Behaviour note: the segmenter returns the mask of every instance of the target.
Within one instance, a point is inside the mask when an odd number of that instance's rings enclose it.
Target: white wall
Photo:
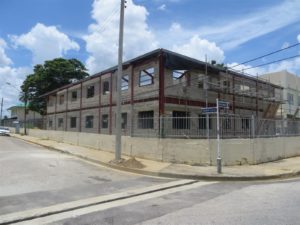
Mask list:
[[[122,136],[122,150],[123,154],[142,158],[175,163],[184,163],[194,165],[215,165],[217,148],[217,140],[213,139],[209,140],[203,139],[170,139],[146,138]],[[221,152],[223,164],[227,166],[231,165],[252,164],[267,162],[300,155],[300,137],[277,137],[274,138],[240,139],[227,139],[221,140]],[[30,136],[57,141],[101,150],[110,152],[114,152],[115,142],[115,136],[113,135],[57,131],[30,129],[28,133]]]

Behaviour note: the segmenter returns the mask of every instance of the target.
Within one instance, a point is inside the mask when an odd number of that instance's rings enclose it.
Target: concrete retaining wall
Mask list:
[[[122,136],[122,153],[126,155],[161,161],[183,163],[194,165],[215,165],[217,146],[217,140],[213,139],[209,141],[205,139],[171,139],[145,138]],[[300,155],[300,137],[278,137],[274,138],[240,139],[227,139],[221,140],[221,149],[222,161],[224,165],[229,165],[256,164],[267,162]],[[101,150],[110,152],[114,152],[115,144],[115,136],[102,134],[71,132],[32,129],[28,131],[30,136],[62,142]]]

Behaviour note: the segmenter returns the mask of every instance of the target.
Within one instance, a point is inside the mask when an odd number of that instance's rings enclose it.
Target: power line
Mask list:
[[[262,64],[255,66],[246,68],[242,70],[239,71],[242,71],[250,69],[259,67],[275,63],[280,62],[286,60],[292,59],[295,58],[300,57],[300,55],[295,55],[293,56],[277,60],[267,63]]]
[[[106,30],[107,27],[106,27],[109,23],[119,11],[120,9],[119,10],[119,6],[117,3],[109,15],[101,22],[101,26],[97,29],[99,30],[98,33],[101,33]]]
[[[258,60],[259,59],[264,58],[264,57],[272,55],[285,50],[295,47],[299,45],[300,45],[300,42],[297,43],[292,45],[281,49],[279,50],[274,51],[270,53],[266,54],[262,56],[257,57],[250,60],[248,60],[239,64],[235,65],[231,67],[228,68],[233,68],[238,66],[241,65],[254,61]]]
[[[112,12],[103,22],[100,28],[99,27],[99,32],[97,33],[101,33],[104,32],[107,28],[107,24],[108,26],[109,22],[111,22],[114,17],[115,16],[116,16],[120,9],[117,7],[112,11]]]

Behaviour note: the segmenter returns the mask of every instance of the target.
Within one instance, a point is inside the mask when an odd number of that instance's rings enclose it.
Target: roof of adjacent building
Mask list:
[[[12,110],[16,108],[24,108],[25,107],[24,103],[20,103],[14,106],[9,107],[7,110]]]
[[[161,54],[163,54],[165,62],[165,67],[169,69],[177,70],[181,70],[204,69],[206,66],[208,71],[223,72],[227,72],[235,76],[241,77],[245,77],[248,79],[253,80],[272,85],[273,86],[282,89],[282,87],[278,85],[273,84],[265,80],[261,79],[251,76],[243,74],[225,67],[223,68],[186,56],[166,49],[160,48],[134,58],[124,62],[123,64],[123,68],[152,58],[157,57]],[[96,78],[108,73],[112,73],[117,71],[118,66],[114,66],[102,71],[83,79],[73,83],[66,85],[47,93],[44,94],[40,97],[45,97],[54,94],[59,91],[79,84],[86,81]]]

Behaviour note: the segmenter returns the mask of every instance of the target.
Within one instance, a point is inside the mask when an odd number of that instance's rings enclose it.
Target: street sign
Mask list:
[[[218,102],[220,108],[224,108],[228,109],[229,107],[229,102],[225,101],[219,100],[219,104]]]
[[[202,108],[202,113],[208,114],[211,113],[216,113],[217,112],[217,108],[215,107],[208,107],[206,108]]]

